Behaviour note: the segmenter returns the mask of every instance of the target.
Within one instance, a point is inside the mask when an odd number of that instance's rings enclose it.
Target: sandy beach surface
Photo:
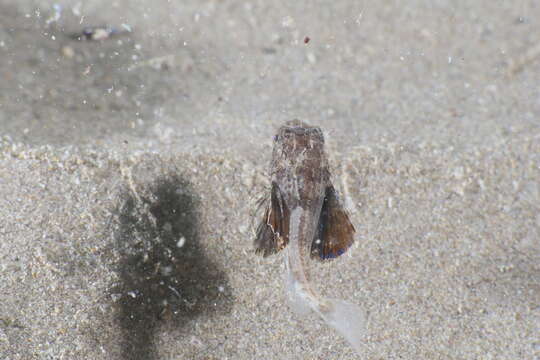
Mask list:
[[[0,0],[0,359],[140,359],[540,359],[540,6],[532,1],[284,1],[190,0],[186,1],[100,0],[84,1]],[[313,284],[325,296],[343,298],[365,309],[367,329],[361,354],[354,353],[347,343],[316,316],[300,317],[290,311],[283,290],[283,260],[280,254],[265,259],[255,256],[252,243],[258,220],[257,201],[269,191],[268,171],[274,132],[284,121],[297,118],[324,128],[334,179],[356,227],[356,242],[347,254],[332,262],[310,264]],[[87,26],[106,26],[85,31],[92,37],[113,28],[111,36],[102,40],[78,40]]]

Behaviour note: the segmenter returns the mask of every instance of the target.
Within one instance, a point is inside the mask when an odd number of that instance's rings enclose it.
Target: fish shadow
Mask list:
[[[198,229],[198,201],[188,182],[179,176],[174,175],[160,178],[153,184],[141,189],[139,195],[126,191],[118,214],[119,226],[115,236],[115,246],[121,258],[117,268],[121,282],[111,290],[111,295],[116,297],[115,305],[116,317],[122,331],[122,359],[153,360],[159,358],[154,338],[158,329],[180,329],[197,317],[214,313],[226,313],[230,311],[232,301],[226,274],[205,253],[201,247]]]

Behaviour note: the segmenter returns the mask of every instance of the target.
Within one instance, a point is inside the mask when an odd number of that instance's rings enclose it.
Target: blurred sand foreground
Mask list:
[[[538,41],[540,10],[534,3],[454,2],[284,2],[198,1],[174,2],[114,1],[60,2],[0,0],[0,313],[0,359],[540,359],[540,60],[533,57]],[[356,356],[345,342],[313,315],[301,320],[289,311],[282,290],[282,257],[255,258],[252,243],[255,205],[268,186],[267,172],[273,133],[283,121],[297,117],[325,128],[335,181],[348,203],[358,239],[348,254],[328,264],[312,264],[312,279],[322,293],[360,304],[369,316],[364,356]],[[70,35],[89,25],[112,25],[132,32],[98,42],[73,40]]]

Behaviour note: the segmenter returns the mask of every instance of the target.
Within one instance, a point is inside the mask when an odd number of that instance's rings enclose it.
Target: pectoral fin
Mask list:
[[[326,260],[338,257],[347,251],[354,241],[355,228],[350,221],[347,212],[339,201],[335,188],[331,185],[326,188],[326,192],[319,220],[317,233],[312,243],[311,250],[311,257],[321,260]]]
[[[271,195],[270,202],[266,208],[263,219],[257,229],[257,234],[254,243],[256,253],[261,254],[265,257],[278,252],[284,248],[288,243],[289,221],[290,215],[279,188],[276,183],[272,183]]]

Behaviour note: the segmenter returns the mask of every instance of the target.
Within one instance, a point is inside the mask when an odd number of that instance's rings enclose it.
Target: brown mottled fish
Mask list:
[[[256,238],[254,242],[257,253],[261,253],[265,257],[286,248],[286,288],[292,309],[303,315],[312,309],[346,338],[356,351],[360,352],[362,337],[365,331],[364,311],[356,305],[337,299],[322,298],[311,286],[305,267],[305,263],[309,257],[320,260],[332,259],[344,254],[353,243],[355,230],[332,185],[327,159],[324,149],[324,137],[320,127],[310,126],[296,119],[283,125],[275,136],[271,168],[271,189],[270,200],[265,210],[264,217],[257,230]]]

